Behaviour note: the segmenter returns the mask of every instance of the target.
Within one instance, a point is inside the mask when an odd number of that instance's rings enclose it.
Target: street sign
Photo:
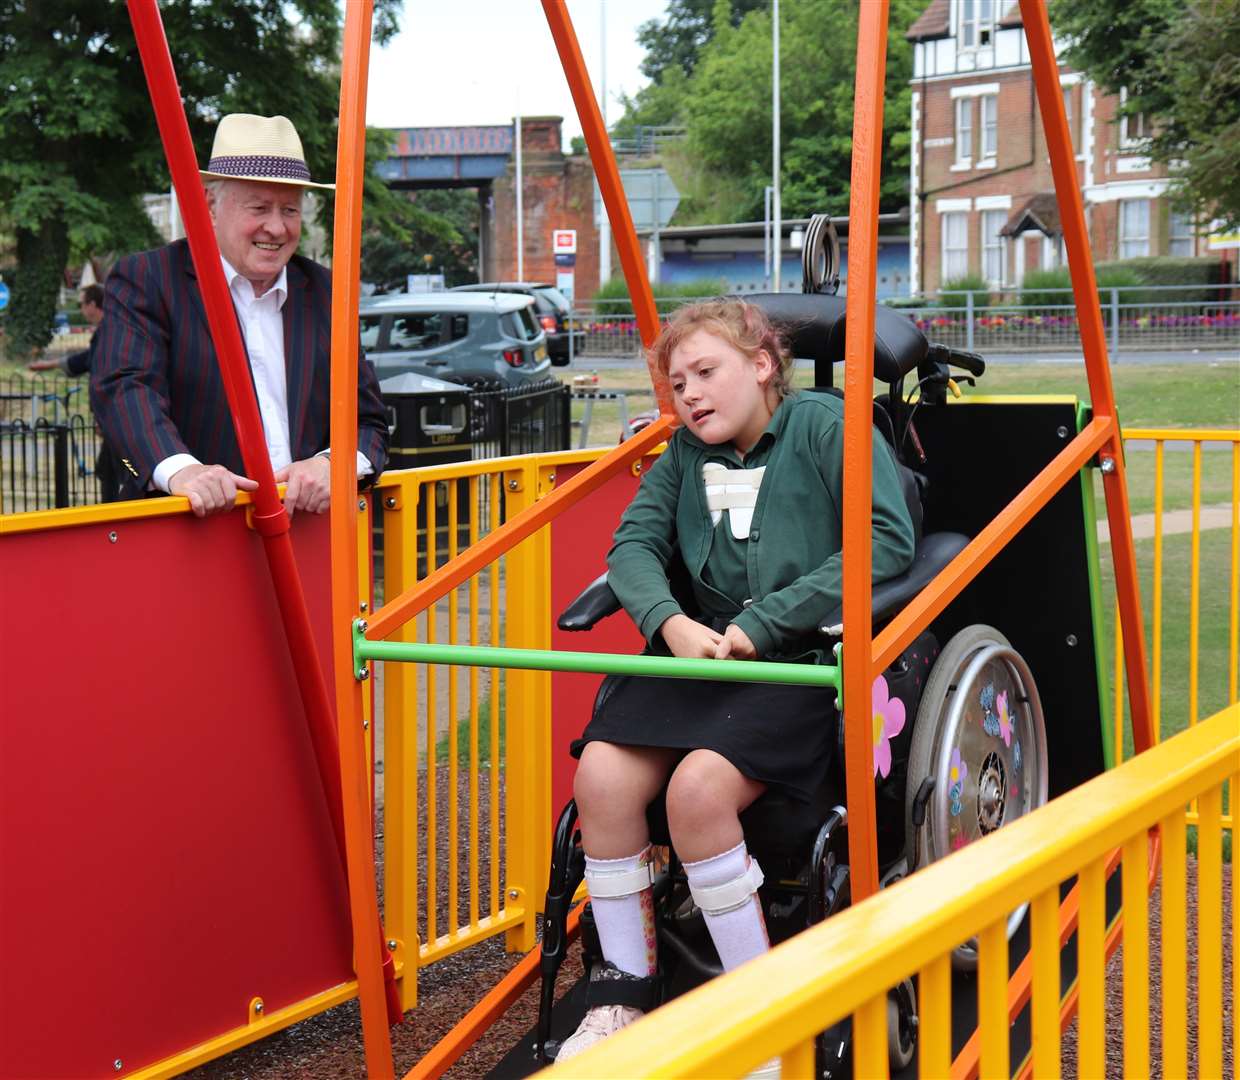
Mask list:
[[[667,226],[679,204],[680,194],[668,173],[662,168],[647,169],[620,169],[620,177],[635,228],[638,232],[651,232]],[[601,224],[604,213],[600,192],[596,180],[594,191],[594,218],[596,225]]]
[[[10,295],[10,291],[8,287],[4,282],[0,281],[0,311],[6,309],[9,303]]]
[[[552,241],[553,253],[557,255],[566,254],[575,254],[577,250],[577,239],[576,230],[570,229],[555,229],[552,235]]]

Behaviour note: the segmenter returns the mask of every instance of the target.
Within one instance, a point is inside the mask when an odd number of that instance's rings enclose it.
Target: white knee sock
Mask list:
[[[616,897],[595,897],[593,883],[617,874],[639,870],[649,864],[652,850],[648,847],[635,855],[620,859],[602,860],[586,856],[585,880],[591,893],[591,905],[604,959],[623,971],[641,978],[655,974],[657,967],[657,949],[654,921],[652,889],[649,885],[628,895]]]
[[[703,911],[706,925],[726,972],[769,950],[769,945],[760,903],[755,892],[747,902],[732,910],[719,914]],[[701,861],[683,863],[691,891],[724,885],[744,876],[750,861],[743,840],[739,845],[720,854]]]

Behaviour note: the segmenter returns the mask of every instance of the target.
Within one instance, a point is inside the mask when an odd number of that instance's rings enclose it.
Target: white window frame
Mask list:
[[[1172,256],[1185,257],[1192,257],[1195,252],[1196,230],[1191,214],[1177,212],[1173,209],[1168,209],[1167,254]],[[1184,250],[1176,251],[1177,244]],[[1177,232],[1177,225],[1181,231]]]
[[[1009,213],[1002,209],[988,209],[980,212],[981,241],[982,245],[982,275],[992,287],[998,288],[1003,286],[1006,275],[1006,238],[999,234],[1006,222]]]
[[[1150,208],[1151,200],[1147,198],[1118,200],[1118,220],[1117,224],[1118,242],[1118,258],[1123,259],[1150,255]],[[1129,207],[1134,208],[1144,206],[1143,223],[1130,221]]]
[[[1141,148],[1147,143],[1149,136],[1147,120],[1144,113],[1138,113],[1134,115],[1120,115],[1119,143],[1122,148]],[[1121,88],[1120,95],[1120,104],[1121,108],[1127,103],[1127,88]]]
[[[995,30],[995,0],[959,0],[958,14],[958,46],[961,51],[969,51],[993,46]]]
[[[972,97],[959,97],[955,99],[954,122],[954,136],[955,162],[959,165],[971,164],[973,139],[972,108]]]
[[[1080,122],[1077,113],[1074,91],[1075,84],[1063,84],[1061,88],[1072,148],[1075,154],[1079,156],[1081,152],[1081,139]]]
[[[998,123],[997,94],[989,94],[979,97],[979,160],[994,160],[997,156],[997,131]],[[993,113],[988,119],[987,115],[988,111]]]
[[[944,212],[940,216],[941,250],[940,285],[964,276],[968,273],[969,252],[968,237],[969,213],[965,211]]]

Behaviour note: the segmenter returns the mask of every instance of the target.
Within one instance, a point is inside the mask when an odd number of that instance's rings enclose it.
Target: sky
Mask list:
[[[518,110],[524,115],[563,115],[564,145],[582,132],[540,0],[405,0],[400,33],[385,48],[371,47],[366,124],[379,127],[403,127],[510,124]],[[664,15],[668,0],[566,0],[597,99],[601,83],[602,17],[606,19],[608,122],[613,123],[623,112],[617,101],[621,92],[633,95],[647,81],[638,70],[644,52],[635,40],[639,24]]]

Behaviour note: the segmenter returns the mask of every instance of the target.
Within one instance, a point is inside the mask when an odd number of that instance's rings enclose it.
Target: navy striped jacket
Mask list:
[[[206,464],[221,464],[242,476],[245,472],[187,241],[181,240],[161,248],[120,259],[106,280],[105,317],[92,342],[91,403],[106,440],[124,466],[123,498],[145,495],[156,464],[175,453],[189,453]],[[294,461],[309,458],[329,445],[331,273],[309,259],[294,255],[287,267],[288,293],[283,311],[291,454]],[[374,368],[359,352],[358,449],[371,461],[376,477],[386,464],[387,425]]]

